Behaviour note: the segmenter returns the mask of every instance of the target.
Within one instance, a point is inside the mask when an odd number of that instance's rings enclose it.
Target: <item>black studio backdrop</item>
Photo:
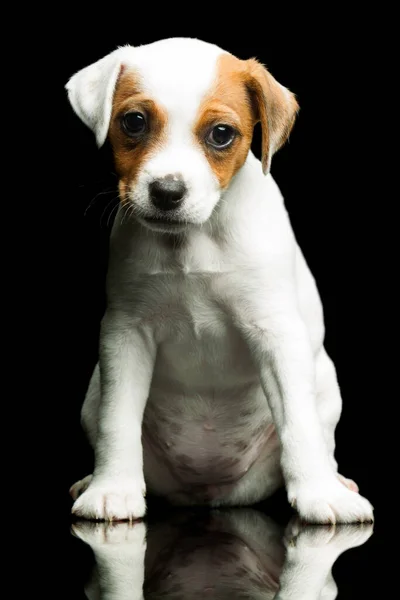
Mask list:
[[[46,81],[50,92],[47,159],[53,173],[51,191],[42,206],[43,226],[45,276],[52,295],[45,308],[50,327],[48,401],[57,424],[54,428],[59,466],[54,473],[55,492],[67,514],[70,507],[68,486],[91,471],[92,457],[80,428],[80,409],[92,370],[96,362],[99,326],[105,307],[104,281],[107,265],[108,240],[116,204],[116,178],[109,146],[97,149],[93,135],[73,113],[67,101],[64,85],[73,73],[123,44],[137,45],[172,36],[196,37],[217,44],[241,58],[255,57],[265,64],[274,76],[298,96],[300,112],[289,142],[274,156],[271,172],[282,190],[296,235],[317,281],[324,305],[326,321],[326,348],[336,364],[344,401],[343,415],[337,430],[337,455],[341,472],[357,481],[363,493],[375,504],[378,486],[372,471],[375,453],[370,441],[368,407],[373,393],[365,372],[369,357],[368,334],[364,327],[366,284],[362,267],[358,220],[363,201],[359,193],[359,181],[365,166],[363,159],[365,139],[361,134],[363,116],[357,100],[358,80],[355,66],[360,52],[359,39],[347,35],[346,26],[321,17],[318,25],[305,18],[289,28],[287,22],[275,27],[262,25],[253,14],[252,24],[246,29],[238,16],[234,25],[225,26],[224,20],[207,21],[207,25],[195,25],[195,17],[189,26],[170,26],[168,21],[149,22],[140,17],[140,27],[130,26],[126,14],[122,19],[99,30],[76,23],[67,32],[54,34],[53,54],[57,59],[57,68]],[[260,156],[260,133],[257,127],[253,145],[255,154]]]

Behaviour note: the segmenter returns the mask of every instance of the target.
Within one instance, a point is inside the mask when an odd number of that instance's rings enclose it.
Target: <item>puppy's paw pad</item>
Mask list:
[[[132,521],[143,517],[146,511],[143,484],[125,483],[120,485],[116,482],[108,483],[98,482],[100,483],[92,483],[84,493],[77,498],[72,508],[72,512],[75,516],[90,520],[109,521]]]

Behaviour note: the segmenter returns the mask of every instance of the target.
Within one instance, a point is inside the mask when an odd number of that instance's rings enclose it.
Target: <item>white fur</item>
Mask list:
[[[68,93],[68,98],[76,113],[87,126],[94,131],[97,143],[99,147],[103,145],[107,136],[112,107],[112,101],[115,87],[120,70],[121,64],[121,50],[117,50],[102,59],[78,72],[71,78],[66,86]]]
[[[323,313],[316,285],[295,239],[280,191],[270,174],[264,177],[260,163],[251,153],[226,190],[221,189],[199,146],[189,136],[200,101],[213,82],[220,48],[195,40],[175,39],[140,47],[122,49],[75,75],[68,84],[69,96],[78,115],[92,128],[99,142],[103,139],[112,99],[110,81],[115,83],[116,62],[139,71],[145,88],[167,111],[169,120],[168,141],[143,166],[136,187],[129,192],[134,219],[119,210],[111,235],[107,310],[101,326],[100,369],[96,366],[82,411],[83,423],[96,452],[94,478],[74,487],[74,513],[91,518],[133,519],[144,515],[144,487],[177,503],[246,504],[266,498],[281,484],[283,475],[289,498],[303,519],[312,522],[352,522],[372,519],[372,508],[368,501],[341,483],[334,457],[334,433],[341,411],[341,399],[334,366],[323,346],[324,332]],[[145,226],[139,215],[152,214],[146,184],[156,176],[181,172],[190,189],[180,213],[189,223],[185,228],[185,243],[181,246],[167,245],[164,235]]]

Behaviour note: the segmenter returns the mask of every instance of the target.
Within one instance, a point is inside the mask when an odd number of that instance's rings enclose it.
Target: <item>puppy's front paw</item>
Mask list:
[[[322,524],[351,523],[373,522],[373,508],[369,501],[354,491],[349,490],[340,483],[337,478],[332,477],[327,480],[321,480],[317,482],[303,483],[299,483],[288,486],[288,500],[297,511],[302,521],[306,523]]]
[[[107,521],[132,521],[143,517],[146,511],[145,494],[145,488],[143,482],[136,482],[130,479],[118,480],[97,480],[93,479],[86,491],[80,496],[76,500],[72,508],[72,513],[76,516],[90,520]]]

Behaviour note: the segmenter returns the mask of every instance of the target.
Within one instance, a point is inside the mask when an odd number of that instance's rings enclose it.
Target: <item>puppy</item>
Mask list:
[[[323,312],[316,284],[294,236],[281,194],[270,173],[271,158],[289,136],[298,110],[296,98],[255,59],[241,60],[216,46],[195,39],[173,38],[142,46],[120,48],[72,76],[66,87],[73,110],[94,133],[100,147],[109,136],[119,177],[120,206],[111,233],[106,312],[101,324],[99,361],[92,376],[82,411],[82,423],[95,453],[94,473],[71,487],[74,514],[92,520],[133,520],[146,514],[145,490],[181,505],[249,505],[270,496],[284,482],[289,501],[305,522],[323,523],[372,521],[374,509],[358,492],[356,484],[340,475],[334,456],[336,428],[342,403],[334,365],[325,350]],[[262,128],[262,160],[257,160],[250,150],[253,128],[258,121]]]

